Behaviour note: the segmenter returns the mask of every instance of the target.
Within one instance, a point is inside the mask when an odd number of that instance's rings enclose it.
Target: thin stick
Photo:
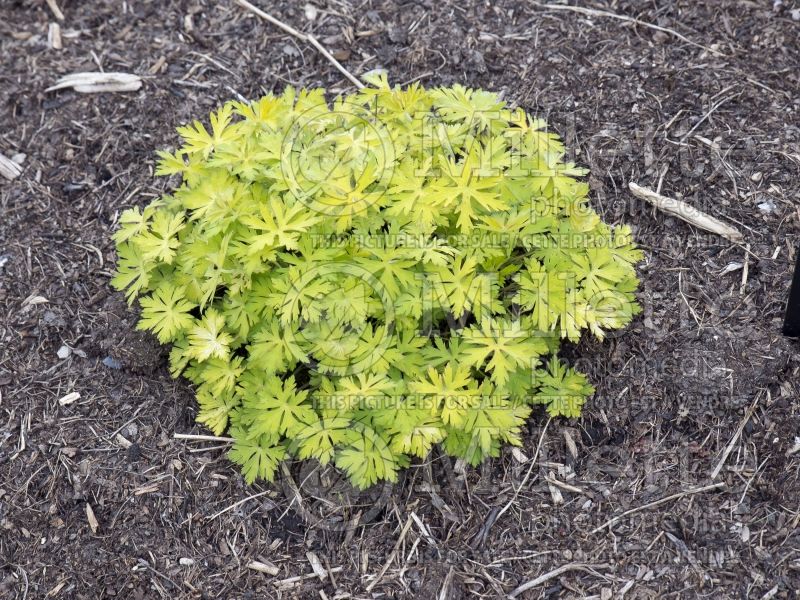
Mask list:
[[[580,13],[588,16],[613,18],[619,20],[632,23],[654,30],[669,34],[689,44],[707,51],[719,56],[725,56],[722,52],[695,42],[687,38],[678,32],[672,29],[659,26],[639,19],[618,14],[613,12],[576,6],[548,4],[543,4],[535,2],[540,7],[553,10],[562,10]]]
[[[246,0],[233,0],[233,2],[266,20],[270,23],[302,41],[309,43],[317,49],[327,60],[359,89],[365,88],[364,84],[353,75],[323,47],[320,43],[313,35],[303,33],[263,11]]]
[[[706,120],[718,109],[724,104],[734,97],[735,97],[739,94],[737,94],[724,98],[712,106],[694,125],[688,132],[681,137],[681,141],[684,141]],[[736,86],[730,86],[721,92],[722,94]]]
[[[578,570],[590,572],[594,569],[610,568],[608,564],[600,564],[596,565],[581,563],[569,563],[553,570],[527,582],[519,586],[508,595],[509,598],[515,598],[524,592],[540,585],[568,571]]]
[[[543,429],[539,439],[535,453],[531,460],[531,463],[522,482],[515,492],[512,498],[500,511],[495,519],[495,522],[511,507],[516,500],[520,492],[526,484],[530,476],[538,458],[547,429],[553,417],[549,417]]]
[[[757,395],[753,402],[746,412],[739,425],[736,432],[727,445],[718,463],[712,472],[710,476],[712,480],[718,476],[728,457],[739,439],[745,426],[752,416],[757,406],[760,395]]]
[[[708,485],[698,488],[691,489],[668,496],[647,504],[628,510],[617,516],[609,520],[602,525],[591,531],[590,534],[596,533],[607,527],[611,526],[624,517],[659,505],[667,502],[687,496],[705,492],[725,486],[724,482],[717,483]]]
[[[236,441],[234,438],[228,437],[222,437],[206,435],[187,434],[175,433],[173,437],[174,439],[178,439],[194,441],[208,441],[223,442],[232,443]]]
[[[750,244],[746,244],[746,249],[741,282],[739,291],[739,295],[743,296],[745,292],[748,279],[750,256]]]
[[[370,584],[366,586],[366,592],[369,593],[380,581],[396,557],[402,543],[412,524],[413,520],[411,516],[409,516],[401,531],[392,551],[376,577]]]
[[[224,514],[249,501],[250,500],[266,495],[269,491],[263,491],[247,497],[238,501],[224,509],[207,518],[205,522],[209,522]]]

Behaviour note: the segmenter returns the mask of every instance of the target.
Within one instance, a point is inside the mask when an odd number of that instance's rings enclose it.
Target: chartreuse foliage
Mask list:
[[[181,185],[145,208],[124,211],[115,237],[120,258],[113,285],[141,303],[141,326],[171,345],[172,374],[184,374],[196,385],[200,421],[218,435],[226,431],[236,440],[230,453],[249,481],[272,478],[279,462],[290,457],[336,464],[360,488],[391,479],[414,457],[425,457],[434,445],[474,465],[498,452],[503,444],[517,444],[532,405],[543,404],[552,416],[576,417],[593,389],[585,377],[555,358],[561,340],[577,341],[586,329],[598,337],[627,324],[637,311],[634,264],[641,258],[627,227],[609,227],[587,205],[588,185],[578,179],[585,171],[563,160],[564,147],[542,122],[506,105],[493,93],[462,88],[391,87],[380,74],[365,89],[327,105],[323,90],[292,90],[249,103],[229,102],[211,115],[210,129],[198,121],[178,129],[184,144],[173,154],[161,151],[158,175],[180,175]]]

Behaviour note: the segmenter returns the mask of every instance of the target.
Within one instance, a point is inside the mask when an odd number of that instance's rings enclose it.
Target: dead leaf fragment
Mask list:
[[[47,298],[37,295],[31,295],[23,301],[22,305],[23,307],[41,304],[50,302]]]
[[[743,241],[743,236],[739,230],[717,219],[682,201],[663,196],[651,190],[638,185],[633,182],[629,182],[629,188],[633,195],[648,202],[660,210],[677,217],[699,228],[716,234],[736,243]]]
[[[15,162],[1,154],[0,155],[0,174],[7,179],[12,180],[18,177],[22,172],[21,167]]]
[[[76,92],[85,93],[116,92],[136,91],[141,88],[142,84],[141,78],[137,75],[125,73],[79,72],[62,77],[52,86],[46,89],[48,92],[72,87]]]

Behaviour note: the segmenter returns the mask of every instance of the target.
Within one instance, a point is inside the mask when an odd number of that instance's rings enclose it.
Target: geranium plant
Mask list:
[[[195,383],[200,421],[218,435],[226,431],[235,441],[228,456],[241,466],[246,480],[272,479],[279,462],[289,457],[336,464],[361,488],[395,477],[412,457],[425,457],[434,445],[474,465],[498,453],[503,444],[520,444],[521,430],[534,404],[544,404],[549,414],[576,417],[593,389],[584,376],[557,358],[561,340],[577,341],[585,329],[599,337],[628,323],[637,311],[635,263],[641,258],[627,227],[609,227],[588,205],[584,170],[564,161],[564,147],[542,122],[506,105],[496,94],[457,86],[446,88],[390,87],[384,75],[374,75],[365,89],[327,104],[323,90],[293,90],[248,102],[229,102],[211,115],[209,129],[198,121],[178,129],[184,144],[174,153],[160,152],[158,175],[180,175],[180,185],[145,208],[124,211],[115,237],[120,261],[113,285],[141,304],[140,328],[152,331],[163,344],[171,344],[171,372]]]

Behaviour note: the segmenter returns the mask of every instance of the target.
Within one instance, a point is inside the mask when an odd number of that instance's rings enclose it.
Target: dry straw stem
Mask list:
[[[752,418],[758,403],[760,394],[756,396],[756,397],[740,422],[736,432],[727,445],[718,463],[712,472],[710,476],[712,480],[717,478],[726,461],[739,439],[748,421]]]
[[[80,72],[67,75],[58,80],[56,84],[46,89],[47,92],[72,87],[76,92],[85,93],[116,92],[138,91],[142,85],[141,77],[133,74],[122,73]]]
[[[306,574],[292,577],[275,582],[276,587],[280,590],[290,589],[296,586],[305,580],[314,578],[319,576],[313,572]],[[338,573],[342,571],[344,567],[336,567],[326,570],[326,575],[329,576],[332,574]]]
[[[594,534],[606,528],[611,526],[624,517],[659,505],[679,498],[705,492],[725,486],[724,482],[717,483],[708,485],[683,491],[626,511],[619,515],[607,521],[593,530],[589,533]]]
[[[364,88],[364,84],[353,75],[327,51],[313,35],[303,33],[263,11],[246,0],[233,0],[235,3],[262,18],[300,40],[311,44],[348,79],[359,89]]]
[[[235,439],[230,437],[223,437],[207,435],[191,434],[183,434],[177,433],[172,437],[175,439],[187,440],[192,441],[207,441],[218,442],[231,443],[235,442]]]
[[[534,455],[531,459],[531,463],[520,485],[517,487],[513,496],[504,507],[500,510],[495,519],[496,522],[515,502],[520,492],[526,485],[529,479],[533,469],[536,465],[543,441],[549,425],[552,420],[551,416],[545,424],[540,435]]]
[[[633,182],[629,182],[629,189],[633,195],[648,202],[660,210],[673,215],[699,228],[719,235],[736,243],[742,242],[743,236],[739,230],[699,210],[684,202],[663,196],[649,189],[640,186]]]
[[[267,490],[249,496],[238,501],[229,506],[224,509],[219,511],[206,519],[206,522],[209,522],[228,512],[249,501],[263,496],[270,492]]]
[[[373,588],[379,583],[392,563],[395,559],[404,540],[413,522],[412,514],[407,519],[393,548],[388,558],[373,581],[366,586],[366,592],[370,593]]]
[[[535,2],[536,5],[546,9],[554,10],[569,11],[592,17],[598,17],[611,18],[645,27],[653,30],[662,32],[673,36],[680,40],[718,56],[724,56],[724,54],[718,50],[702,45],[691,40],[673,29],[663,27],[635,18],[622,15],[609,11],[588,8],[577,6],[550,4],[543,4]]]
[[[46,0],[46,3],[57,20],[62,21],[64,20],[64,16],[58,5],[55,0]]]
[[[580,563],[569,563],[553,570],[527,582],[519,586],[508,595],[509,598],[515,598],[526,591],[536,587],[560,575],[569,571],[579,570],[597,574],[593,570],[600,569],[606,569],[611,567],[611,565],[605,564],[596,564],[596,565]]]

